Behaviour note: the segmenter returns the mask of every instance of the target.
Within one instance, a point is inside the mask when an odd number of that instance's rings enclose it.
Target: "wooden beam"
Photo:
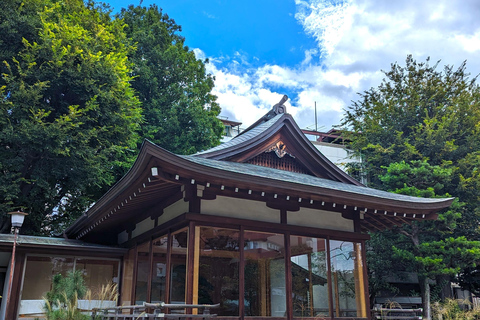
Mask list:
[[[390,225],[390,227],[384,224],[381,220],[382,219],[378,217],[374,214],[368,214],[368,218],[373,220],[377,223],[384,227],[386,229],[392,228],[391,227]],[[365,215],[365,219],[367,219],[367,215]]]
[[[365,219],[361,221],[363,222],[363,223],[368,225],[369,226],[373,227],[371,228],[378,230],[376,231],[380,231],[384,230],[380,228],[376,225],[368,221],[368,219]]]
[[[283,210],[293,212],[299,211],[300,210],[300,206],[298,202],[288,201],[278,200],[280,199],[275,199],[266,202],[266,206],[272,209],[279,210]]]
[[[276,233],[283,233],[289,231],[295,234],[300,234],[306,236],[319,237],[323,238],[329,236],[335,237],[336,240],[351,241],[356,241],[365,240],[370,238],[368,235],[351,232],[317,228],[291,225],[283,225],[279,223],[273,223],[226,217],[224,216],[215,216],[204,214],[185,213],[185,219],[195,221],[203,225],[218,226],[234,228],[238,228],[238,226],[242,225],[247,228],[255,228],[255,230]]]

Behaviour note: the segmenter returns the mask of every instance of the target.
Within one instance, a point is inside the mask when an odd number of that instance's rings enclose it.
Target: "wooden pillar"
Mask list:
[[[21,286],[25,261],[25,253],[17,251],[16,255],[15,255],[14,273],[12,281],[12,287],[11,294],[10,303],[7,307],[5,315],[5,319],[16,319],[17,315],[19,311],[20,300],[20,296]]]
[[[239,244],[240,242],[239,248],[240,252],[239,275],[239,310],[240,320],[244,320],[245,314],[245,300],[244,302],[245,296],[245,259],[244,248],[245,244],[244,235],[244,227],[242,226],[240,227]]]
[[[195,222],[192,221],[189,223],[188,234],[187,254],[186,281],[185,300],[187,304],[193,304],[193,291],[194,275],[195,243]],[[187,313],[191,314],[192,309],[187,309]]]
[[[171,268],[172,264],[171,257],[172,237],[170,229],[167,236],[167,243],[166,264],[166,273],[165,286],[166,290],[165,295],[165,301],[168,305],[171,301],[170,302],[171,276]]]
[[[136,290],[137,277],[138,267],[138,244],[136,244],[134,250],[135,254],[134,252],[133,272],[132,283],[131,304],[135,306]]]
[[[125,256],[129,253],[127,253],[123,255],[120,261],[120,270],[118,278],[119,280],[117,284],[117,290],[118,296],[116,306],[120,306],[123,298],[123,289],[124,283],[123,279],[125,271]]]
[[[290,232],[286,232],[284,241],[285,245],[285,275],[286,297],[286,312],[287,320],[293,320],[293,310],[292,285],[293,281],[292,276],[291,251],[291,245]]]
[[[149,267],[147,283],[147,287],[146,300],[147,302],[151,302],[151,295],[152,281],[154,268],[153,267],[153,240],[154,239],[150,238],[149,245]]]
[[[361,252],[362,262],[364,266],[363,270],[364,288],[364,293],[366,309],[366,318],[371,319],[370,299],[369,294],[369,289],[368,291],[369,286],[368,277],[368,273],[366,265],[366,250],[365,241],[361,241]]]
[[[365,318],[367,316],[366,307],[365,295],[364,276],[364,270],[361,252],[361,245],[358,243],[354,243],[354,249],[355,259],[354,263],[355,291],[357,310],[357,317]]]
[[[192,303],[194,304],[198,304],[198,300],[199,278],[199,273],[200,245],[200,227],[195,226],[195,231],[194,246],[193,273],[193,286]],[[192,314],[196,314],[198,313],[198,309],[194,309]]]
[[[332,273],[331,269],[332,267],[330,251],[330,241],[328,237],[327,239],[325,239],[326,244],[327,260],[327,270],[328,288],[328,292],[329,302],[328,300],[329,308],[329,314],[332,319],[334,316],[333,294]],[[335,316],[338,317],[337,313]]]

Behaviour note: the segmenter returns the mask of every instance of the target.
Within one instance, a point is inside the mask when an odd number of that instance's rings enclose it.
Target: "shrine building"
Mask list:
[[[280,102],[251,126],[226,143],[205,151],[189,156],[173,154],[146,140],[132,168],[80,218],[64,231],[63,239],[19,236],[12,285],[12,301],[8,307],[3,298],[1,312],[6,319],[32,317],[41,310],[42,298],[50,288],[52,275],[70,270],[83,270],[87,285],[95,289],[109,281],[118,282],[120,295],[119,304],[129,305],[163,301],[168,303],[221,304],[215,311],[220,319],[342,319],[370,319],[365,243],[369,233],[427,219],[436,219],[436,213],[452,204],[452,198],[420,198],[396,194],[368,188],[345,173],[330,161],[307,139]],[[7,270],[12,248],[12,235],[0,235],[0,266]],[[6,278],[4,288],[9,286]]]

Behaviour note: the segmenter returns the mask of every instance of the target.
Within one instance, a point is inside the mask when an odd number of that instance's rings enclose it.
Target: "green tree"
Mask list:
[[[0,30],[11,30],[6,33],[0,33],[0,45],[3,58],[0,81],[0,173],[0,212],[0,230],[5,231],[9,224],[6,212],[20,209],[30,213],[21,231],[31,233],[52,233],[75,218],[110,186],[130,163],[138,140],[137,132],[141,119],[141,109],[130,85],[131,77],[128,55],[132,49],[123,31],[124,25],[121,20],[112,20],[108,10],[91,2],[85,3],[81,0],[49,1],[25,1],[7,0],[9,9],[1,13]],[[22,37],[20,28],[10,28],[17,22],[26,24],[28,37]],[[14,44],[13,48],[8,48],[12,38]]]
[[[82,314],[78,307],[78,300],[84,298],[87,292],[87,288],[81,271],[70,271],[64,278],[60,273],[53,276],[52,283],[52,289],[46,293],[44,308],[46,312],[46,316],[48,320],[86,320],[90,319],[90,316],[86,314]]]
[[[457,226],[462,217],[463,204],[456,201],[449,209],[440,213],[436,221],[415,222],[411,225],[406,225],[393,230],[398,234],[398,238],[393,238],[394,242],[385,241],[379,245],[383,247],[393,244],[394,255],[383,258],[395,265],[400,263],[406,268],[402,270],[414,271],[418,274],[421,294],[424,302],[425,316],[430,318],[430,282],[435,279],[440,288],[450,284],[450,280],[466,268],[475,267],[480,259],[480,242],[469,240],[464,236],[458,236]],[[409,163],[402,162],[398,163],[392,163],[386,169],[386,173],[378,177],[389,191],[414,196],[428,197],[447,196],[449,194],[442,194],[446,185],[450,180],[455,171],[451,168],[430,165],[425,161],[413,161]],[[384,232],[383,240],[388,233]]]
[[[137,50],[130,53],[129,57],[134,64],[134,79],[132,83],[143,106],[145,121],[141,128],[140,137],[146,138],[170,151],[181,154],[190,154],[218,145],[223,131],[223,126],[217,118],[220,112],[220,108],[211,92],[214,85],[213,76],[206,74],[205,65],[208,61],[203,62],[197,59],[192,51],[184,45],[184,38],[179,35],[181,28],[156,6],[152,5],[148,8],[137,6],[131,6],[127,9],[123,9],[118,17],[122,19],[127,25],[125,29],[127,36],[136,42]]]
[[[411,56],[407,56],[405,67],[393,63],[390,71],[384,72],[386,77],[378,87],[369,89],[360,95],[360,99],[347,109],[342,124],[352,130],[352,147],[364,155],[373,184],[378,184],[378,170],[383,166],[403,160],[415,160],[428,159],[432,165],[441,165],[444,160],[457,162],[471,152],[480,150],[480,110],[479,105],[480,91],[475,78],[470,80],[466,70],[466,62],[462,63],[458,69],[448,66],[442,71],[437,71],[438,62],[431,67],[428,58],[426,63],[417,63]]]
[[[407,56],[405,67],[394,62],[389,71],[384,72],[385,78],[377,88],[372,88],[360,94],[360,99],[352,104],[347,110],[342,124],[351,131],[352,148],[363,157],[363,170],[368,174],[370,186],[416,196],[428,196],[451,195],[460,199],[447,212],[439,214],[439,221],[419,223],[397,230],[411,241],[410,251],[398,249],[396,257],[415,262],[411,264],[421,277],[450,277],[455,273],[462,273],[468,266],[459,257],[452,257],[449,247],[467,254],[470,247],[475,249],[478,238],[478,213],[480,190],[474,187],[480,183],[477,167],[480,148],[480,107],[479,103],[480,91],[475,78],[469,79],[464,61],[456,70],[451,66],[445,66],[442,71],[437,71],[438,63],[431,65],[429,61],[418,63],[411,56]],[[461,260],[459,264],[443,264],[449,257]]]

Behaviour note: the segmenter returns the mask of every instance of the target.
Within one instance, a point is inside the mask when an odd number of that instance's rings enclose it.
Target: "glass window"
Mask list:
[[[188,236],[188,227],[176,233],[172,234],[171,241],[171,268],[170,273],[171,277],[170,298],[170,303],[185,303],[186,299],[185,295],[186,281],[187,252]]]
[[[22,300],[42,300],[46,293],[51,290],[52,280],[54,275],[59,274],[66,276],[67,272],[73,270],[73,258],[53,257],[46,257],[28,256],[25,271],[24,282],[22,294]]]
[[[142,302],[147,302],[147,290],[149,274],[149,249],[150,243],[148,242],[137,247],[137,273],[135,291],[135,304],[140,305],[144,303]]]
[[[19,310],[20,315],[27,314],[42,313],[44,303],[43,299],[48,291],[52,290],[52,284],[53,276],[59,274],[66,276],[69,271],[78,270],[82,271],[86,287],[91,290],[91,294],[92,300],[79,300],[79,307],[83,309],[88,309],[101,306],[94,301],[106,302],[111,297],[100,295],[102,286],[113,282],[118,283],[119,261],[115,260],[96,259],[92,258],[56,257],[28,256],[26,262],[21,299]],[[116,301],[109,301],[108,305],[115,305]]]
[[[215,308],[215,313],[221,316],[239,316],[239,265],[240,261],[239,234],[238,230],[208,227],[201,227],[200,232],[199,250],[200,248],[199,263],[198,290],[198,303],[203,304],[213,304],[220,303],[220,308]]]
[[[153,268],[151,288],[151,302],[154,303],[165,302],[166,286],[166,274],[167,252],[168,236],[163,236],[153,240],[152,244],[153,256]]]
[[[118,283],[118,261],[114,260],[81,259],[76,259],[75,270],[83,270],[85,284],[89,290],[90,289],[94,297],[99,297],[102,290],[102,286],[105,286],[112,283]]]
[[[330,246],[331,271],[334,303],[334,316],[339,317],[366,317],[364,284],[363,271],[363,262],[361,258],[361,245],[356,243],[332,240]]]
[[[244,304],[245,312],[245,316],[261,316],[286,317],[286,301],[285,278],[284,239],[284,235],[278,234],[249,231],[244,231],[245,282],[244,286],[245,294]]]
[[[294,317],[329,317],[329,306],[328,283],[326,245],[326,239],[297,236],[290,236],[291,254],[292,291],[293,309],[293,313]]]

